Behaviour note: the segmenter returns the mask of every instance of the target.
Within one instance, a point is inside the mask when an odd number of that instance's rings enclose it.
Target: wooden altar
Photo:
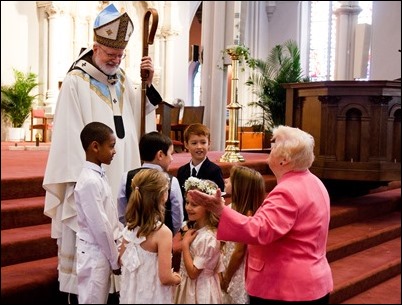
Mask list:
[[[388,181],[401,180],[401,81],[328,81],[284,84],[286,91],[286,125],[297,127],[313,135],[315,139],[315,160],[310,170],[322,179],[366,181]]]

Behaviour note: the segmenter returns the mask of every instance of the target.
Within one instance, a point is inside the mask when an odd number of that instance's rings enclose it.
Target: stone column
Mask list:
[[[47,1],[37,1],[39,28],[39,70],[38,77],[40,84],[40,92],[41,96],[45,97],[48,88],[47,83],[48,85],[48,46],[47,41],[48,43],[48,23],[47,14],[45,11],[45,7],[51,2]],[[42,107],[45,102],[43,98],[39,98],[41,104],[37,104]]]
[[[54,114],[57,100],[58,90],[57,70],[58,70],[57,60],[58,48],[58,41],[57,37],[62,32],[58,25],[59,8],[54,5],[54,1],[45,7],[45,12],[47,13],[49,22],[48,25],[48,86],[46,94],[45,107],[46,113]]]
[[[337,21],[336,52],[334,80],[353,80],[353,72],[354,62],[353,62],[355,43],[354,41],[355,37],[355,30],[357,23],[358,15],[362,10],[359,6],[357,1],[341,1],[341,7],[334,12],[337,17]]]
[[[204,117],[204,124],[208,125],[210,129],[214,131],[211,135],[211,150],[223,150],[225,146],[225,138],[220,135],[225,135],[226,123],[226,115],[227,93],[226,95],[227,68],[220,69],[216,66],[222,63],[222,50],[225,50],[226,46],[233,44],[233,19],[234,13],[233,2],[229,1],[203,1],[202,23],[201,60],[202,65],[201,84],[201,104],[206,106]]]
[[[174,37],[178,35],[178,31],[168,27],[162,27],[161,34],[162,40],[164,44],[164,51],[165,56],[164,65],[164,81],[163,85],[165,95],[164,97],[167,102],[172,103],[174,98],[173,96],[172,89],[173,85],[172,84],[175,80],[174,57],[175,59],[174,42]]]

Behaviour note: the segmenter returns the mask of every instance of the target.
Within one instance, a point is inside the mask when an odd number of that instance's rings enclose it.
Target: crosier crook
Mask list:
[[[157,29],[158,21],[158,14],[156,9],[150,8],[145,14],[144,18],[143,35],[143,51],[142,56],[148,56],[148,45],[153,43],[155,34]],[[146,81],[149,75],[149,71],[147,70],[141,69],[142,90],[141,93],[141,131],[140,129],[141,136],[145,134],[145,116],[146,92],[147,86]],[[152,14],[152,23],[151,30],[149,33],[149,19]]]

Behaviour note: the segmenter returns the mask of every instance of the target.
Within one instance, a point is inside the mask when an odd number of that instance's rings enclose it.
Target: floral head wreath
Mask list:
[[[204,180],[191,176],[185,182],[184,187],[186,192],[191,189],[197,189],[205,193],[210,195],[214,195],[216,193],[217,189],[217,185],[213,182],[208,180]]]

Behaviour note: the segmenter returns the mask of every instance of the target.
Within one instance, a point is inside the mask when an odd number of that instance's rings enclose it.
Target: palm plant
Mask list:
[[[10,85],[1,85],[1,108],[6,118],[11,121],[12,127],[21,127],[30,114],[31,109],[33,100],[39,95],[31,95],[30,92],[40,84],[37,81],[37,74],[30,72],[24,73],[15,69],[14,70],[14,74],[15,82]]]
[[[289,40],[280,45],[276,45],[271,51],[266,60],[250,58],[247,63],[251,69],[250,76],[246,83],[247,86],[250,86],[252,93],[258,97],[258,101],[251,102],[247,105],[254,107],[258,107],[262,109],[262,114],[256,118],[249,121],[249,125],[261,125],[265,131],[270,131],[272,127],[285,123],[286,99],[286,90],[281,84],[305,81],[308,79],[303,79],[300,58],[300,52],[297,44],[294,40]]]

